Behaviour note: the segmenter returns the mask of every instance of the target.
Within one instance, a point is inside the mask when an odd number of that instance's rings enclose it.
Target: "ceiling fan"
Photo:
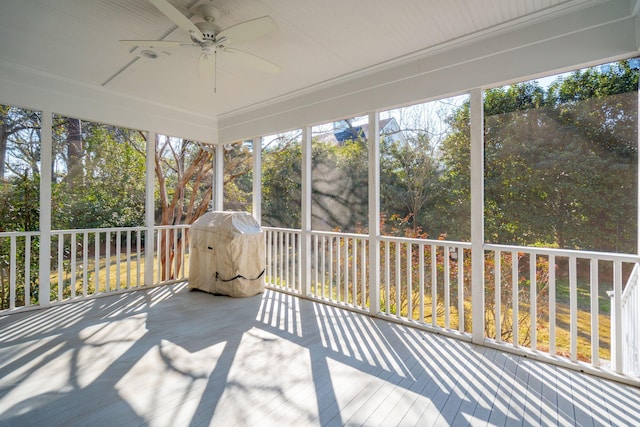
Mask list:
[[[216,54],[220,52],[247,66],[270,73],[276,73],[281,69],[278,65],[250,53],[228,46],[256,39],[274,31],[277,27],[275,23],[269,16],[265,16],[247,21],[241,23],[222,30],[215,24],[215,20],[220,16],[220,10],[214,6],[211,0],[205,0],[195,7],[196,14],[202,17],[204,21],[194,23],[166,0],[149,0],[155,7],[180,28],[190,35],[192,43],[163,40],[119,40],[124,44],[140,47],[157,48],[169,48],[187,46],[198,47],[202,50],[198,62],[199,78],[206,79],[214,78],[216,66]]]

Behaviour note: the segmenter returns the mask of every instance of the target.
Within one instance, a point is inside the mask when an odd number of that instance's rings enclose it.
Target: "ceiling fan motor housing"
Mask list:
[[[216,35],[220,32],[220,28],[212,22],[208,22],[204,21],[204,22],[195,23],[196,27],[202,32],[204,40],[215,41]],[[193,41],[196,42],[198,41],[192,38]]]

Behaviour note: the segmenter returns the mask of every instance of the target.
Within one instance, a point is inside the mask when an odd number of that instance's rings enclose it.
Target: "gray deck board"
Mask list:
[[[449,338],[270,290],[253,298],[235,299],[189,291],[184,283],[54,306],[47,309],[0,316],[0,426],[199,426],[218,425],[222,426],[439,425],[640,425],[640,389]]]

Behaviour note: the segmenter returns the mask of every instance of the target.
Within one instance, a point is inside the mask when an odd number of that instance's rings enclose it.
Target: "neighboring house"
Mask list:
[[[332,142],[336,144],[343,145],[345,141],[363,138],[366,142],[369,137],[369,132],[368,123],[354,124],[349,119],[338,121],[333,123],[333,131],[322,133],[313,137],[320,142]],[[384,137],[389,138],[395,141],[404,141],[405,139],[402,131],[394,118],[380,119],[380,132]]]

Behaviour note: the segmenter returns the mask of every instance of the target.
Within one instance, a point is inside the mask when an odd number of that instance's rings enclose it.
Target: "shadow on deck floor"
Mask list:
[[[0,426],[58,425],[179,426],[224,425],[422,425],[640,425],[640,389],[429,333],[270,290],[253,298],[235,299],[188,290],[184,283],[59,305],[43,310],[0,316]]]

